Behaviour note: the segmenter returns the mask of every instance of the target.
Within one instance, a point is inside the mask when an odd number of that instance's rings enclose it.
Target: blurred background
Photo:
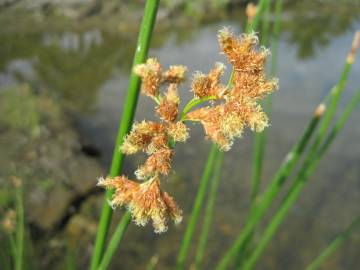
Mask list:
[[[143,7],[144,1],[65,0],[61,1],[39,0],[0,0],[0,219],[4,225],[14,202],[14,192],[10,178],[14,175],[23,180],[27,238],[25,250],[27,269],[86,269],[91,253],[104,191],[96,187],[97,178],[107,174],[124,99]],[[289,149],[298,139],[317,105],[339,79],[355,30],[360,29],[360,1],[284,0],[279,47],[277,76],[280,81],[280,90],[274,94],[262,183],[265,187]],[[301,269],[359,214],[360,198],[360,111],[358,107],[346,127],[322,161],[319,167],[262,258],[257,269]],[[227,62],[219,52],[216,32],[224,26],[231,26],[235,33],[243,32],[245,21],[245,7],[248,1],[234,0],[167,0],[161,2],[149,56],[158,58],[163,65],[180,64],[189,67],[188,77],[197,70],[207,73],[215,61]],[[112,265],[112,269],[144,269],[153,256],[159,256],[158,269],[172,269],[210,145],[204,138],[203,131],[198,124],[191,127],[191,137],[187,144],[177,146],[172,173],[165,185],[184,210],[185,217],[182,224],[161,235],[154,234],[150,225],[144,228],[131,224]],[[240,230],[249,208],[251,162],[253,134],[247,132],[226,155],[204,267],[210,270]],[[360,269],[360,232],[353,234],[345,245],[326,262],[323,269]],[[360,60],[357,56],[344,94],[341,109],[360,85]],[[152,119],[154,103],[149,99],[141,95],[135,120]],[[137,155],[126,159],[125,173],[133,178],[133,172],[145,156]],[[182,106],[192,98],[188,80],[181,88]],[[4,242],[8,228],[2,227],[0,237],[0,250],[6,250]],[[124,210],[115,210],[114,226]]]

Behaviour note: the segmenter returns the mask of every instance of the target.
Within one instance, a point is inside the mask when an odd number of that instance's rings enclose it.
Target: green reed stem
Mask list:
[[[23,269],[24,247],[25,223],[24,225],[24,214],[23,193],[23,187],[21,182],[16,188],[16,230],[15,234],[16,248],[15,269],[19,270]]]
[[[347,106],[339,119],[325,140],[323,146],[317,151],[308,158],[306,158],[296,178],[269,224],[266,228],[260,240],[249,259],[244,266],[243,270],[249,270],[253,268],[262,253],[282,222],[296,200],[299,196],[304,185],[316,168],[321,158],[333,141],[338,133],[344,126],[351,114],[351,113],[360,101],[360,88]]]
[[[258,194],[261,181],[261,177],[264,157],[266,141],[266,129],[264,131],[255,135],[254,150],[252,166],[252,180],[251,205],[249,215],[252,215],[256,208]],[[272,50],[271,59],[270,74],[273,78],[277,71],[277,67],[278,47],[280,35],[281,18],[282,8],[282,0],[276,0],[275,7],[275,19],[273,27],[273,34],[271,50]],[[268,1],[266,5],[265,12],[265,17],[263,21],[263,37],[261,41],[264,46],[268,45],[269,41],[269,25],[270,1]],[[241,269],[241,265],[248,246],[251,242],[252,235],[249,236],[244,244],[237,252],[237,257],[235,263],[236,269]],[[268,96],[265,101],[265,110],[269,117],[271,113],[272,101],[272,97]]]
[[[249,236],[253,233],[253,230],[260,220],[265,212],[271,204],[274,198],[278,193],[281,187],[299,159],[309,141],[319,122],[321,114],[315,113],[312,118],[304,132],[299,141],[292,149],[287,155],[280,166],[280,167],[270,184],[269,188],[265,192],[255,211],[251,211],[251,214],[247,220],[245,226],[237,238],[234,243],[221,260],[216,269],[219,270],[225,270],[233,258],[248,240]]]
[[[272,55],[271,62],[270,73],[273,77],[275,75],[277,71],[278,51],[280,37],[281,31],[281,20],[283,1],[281,0],[276,0],[275,5],[275,18],[273,28],[273,34],[271,50]]]
[[[127,228],[127,227],[131,220],[131,214],[127,211],[123,216],[111,238],[107,247],[105,251],[102,259],[97,270],[106,270],[110,264],[113,257],[117,249],[119,244],[123,237]]]
[[[266,7],[268,1],[269,2],[271,1],[269,0],[260,0],[256,8],[256,13],[254,17],[251,22],[248,23],[246,27],[246,33],[249,33],[256,30],[257,29],[260,22],[261,17]]]
[[[255,204],[256,198],[259,191],[261,178],[261,175],[263,164],[264,155],[265,149],[266,133],[265,131],[255,134],[254,139],[254,146],[252,166],[251,190],[251,204]],[[270,5],[271,1],[263,1],[265,2],[264,6],[263,15],[262,33],[261,44],[263,46],[268,46],[269,40],[269,35],[270,25],[269,21]],[[268,105],[266,111],[271,110]],[[270,98],[268,96],[267,100]]]
[[[214,209],[217,193],[218,188],[221,177],[221,170],[224,156],[224,152],[220,152],[217,157],[214,167],[214,173],[212,181],[210,185],[210,189],[209,193],[206,207],[205,211],[205,215],[199,240],[198,248],[196,253],[194,269],[200,269],[202,261],[204,256],[210,228],[213,216]]]
[[[225,269],[231,261],[232,259],[247,241],[249,237],[252,234],[255,227],[262,218],[276,196],[279,192],[282,185],[287,179],[299,158],[310,138],[306,138],[304,146],[299,153],[292,151],[288,154],[286,159],[281,166],[275,176],[270,185],[265,192],[259,204],[253,214],[247,220],[244,228],[237,238],[234,243],[226,253],[218,265],[217,269]],[[344,68],[341,75],[340,80],[336,87],[333,89],[331,93],[329,109],[325,112],[324,119],[321,124],[315,140],[306,158],[306,160],[310,159],[315,154],[320,143],[323,138],[335,112],[339,99],[343,90],[355,56],[356,48],[353,46],[349,54]],[[315,113],[309,127],[315,118],[317,118],[322,115]],[[310,135],[312,134],[315,128],[315,127],[310,131]],[[295,148],[299,149],[298,144]],[[327,96],[324,100],[328,100]]]
[[[121,173],[124,157],[124,156],[119,150],[120,145],[121,145],[126,134],[130,131],[133,120],[138,98],[140,85],[140,78],[131,72],[128,89],[127,96],[124,102],[124,107],[114,148],[112,161],[110,171],[110,176],[117,176]],[[138,64],[142,63],[146,60],[153,30],[156,18],[159,0],[147,0],[145,7],[139,34],[135,53],[133,63],[133,67]],[[113,191],[108,189],[105,196],[103,207],[98,227],[97,233],[90,269],[95,270],[100,263],[110,224],[112,215],[112,210],[107,201],[112,197]]]
[[[201,178],[199,188],[195,200],[187,226],[184,235],[180,248],[177,260],[176,269],[179,270],[184,269],[186,259],[190,245],[200,213],[206,193],[206,189],[211,175],[213,166],[216,159],[220,152],[219,148],[214,144],[212,144],[210,152]]]
[[[306,270],[314,270],[318,269],[323,262],[331,255],[348,239],[351,234],[353,230],[360,226],[360,216],[359,216],[355,219],[354,219],[352,223],[347,227],[345,231],[344,231],[340,234],[322,251],[305,269]]]
[[[157,256],[153,256],[150,260],[146,267],[146,270],[156,270],[156,266],[159,260],[159,257]]]

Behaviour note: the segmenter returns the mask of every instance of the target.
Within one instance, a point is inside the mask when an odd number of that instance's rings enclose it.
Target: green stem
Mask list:
[[[261,17],[265,8],[266,8],[267,2],[270,2],[270,0],[260,0],[260,1],[256,8],[256,13],[254,17],[251,22],[248,22],[246,28],[246,33],[249,33],[256,30],[257,29],[260,22]]]
[[[305,269],[306,270],[314,270],[318,269],[321,264],[331,255],[348,239],[351,234],[353,230],[360,226],[360,216],[358,216],[346,229],[345,231],[344,231],[339,235],[321,252]]]
[[[181,118],[180,121],[182,121],[186,120],[186,114],[194,107],[200,104],[210,100],[214,100],[218,98],[215,96],[205,96],[207,97],[200,98],[196,98],[196,97],[190,100],[185,106],[181,114]]]
[[[25,233],[24,222],[24,215],[23,194],[23,190],[22,183],[20,183],[20,184],[16,189],[16,211],[17,217],[16,224],[16,253],[15,268],[16,270],[20,270],[23,268],[24,246],[24,237]]]
[[[324,143],[320,149],[310,156],[306,158],[294,182],[290,188],[275,214],[266,228],[260,240],[252,254],[244,266],[244,270],[248,270],[252,269],[260,256],[270,241],[287,214],[298,197],[304,185],[316,168],[321,158],[333,141],[340,130],[342,129],[349,118],[351,113],[360,101],[360,89],[359,89],[338,120],[332,130],[324,141]]]
[[[128,93],[124,104],[123,113],[120,121],[118,133],[114,149],[110,172],[110,176],[116,176],[121,173],[124,157],[124,156],[119,150],[120,145],[121,145],[126,134],[130,131],[133,120],[138,98],[140,85],[140,78],[131,72],[128,89]],[[145,5],[144,14],[141,25],[134,57],[133,66],[142,63],[146,60],[149,47],[156,17],[159,1],[160,0],[148,0]],[[90,269],[95,270],[99,264],[102,256],[112,216],[112,210],[107,201],[112,197],[113,191],[109,189],[106,193],[97,233]]]
[[[123,237],[129,223],[130,223],[131,219],[131,214],[128,212],[126,212],[117,226],[117,227],[111,238],[106,250],[105,251],[102,259],[97,270],[106,270],[110,264],[113,257],[117,249],[119,244]]]
[[[290,162],[288,165],[284,164],[281,166],[271,183],[269,188],[266,191],[254,214],[250,216],[246,223],[244,228],[237,238],[234,243],[226,253],[220,262],[217,269],[225,269],[232,259],[236,254],[238,250],[241,250],[243,246],[247,241],[250,235],[252,234],[255,227],[262,218],[276,196],[279,192],[282,185],[287,179],[304,149],[303,147],[299,153],[291,151],[286,159]],[[335,112],[339,100],[342,92],[345,86],[348,75],[351,69],[356,49],[352,48],[348,56],[338,84],[332,89],[331,93],[329,109],[325,113],[324,119],[321,124],[314,142],[306,158],[306,160],[310,159],[315,154],[320,143],[323,138]],[[309,138],[307,138],[304,147],[306,146]],[[317,117],[315,112],[314,118]],[[325,100],[329,99],[327,96]],[[314,128],[311,133],[314,131]]]
[[[209,231],[211,225],[216,198],[218,186],[221,178],[221,169],[223,161],[224,153],[220,152],[215,163],[214,170],[214,175],[210,187],[209,195],[206,207],[204,219],[200,236],[199,243],[195,259],[195,269],[200,269],[201,265],[205,252]]]
[[[254,139],[254,145],[253,158],[252,167],[251,190],[251,204],[255,204],[257,195],[259,191],[260,184],[261,178],[261,174],[265,149],[265,145],[266,135],[264,130],[263,132],[255,134]],[[264,13],[263,20],[262,29],[262,33],[261,45],[267,46],[269,42],[269,28],[270,24],[269,23],[270,1],[265,1]],[[266,110],[267,112],[270,110]]]
[[[179,270],[184,269],[186,259],[190,245],[195,229],[200,213],[203,202],[205,197],[206,191],[211,174],[214,163],[219,153],[220,152],[215,144],[213,144],[210,151],[202,176],[195,200],[187,226],[184,235],[180,248],[177,260],[176,269]]]
[[[272,202],[274,198],[278,193],[281,187],[292,170],[299,159],[309,141],[319,122],[321,115],[319,114],[314,114],[312,118],[299,141],[286,156],[277,172],[263,196],[256,209],[251,211],[251,214],[247,220],[245,226],[231,247],[225,254],[216,268],[218,270],[223,270],[227,268],[233,258],[248,240],[252,233],[254,228],[258,223]]]

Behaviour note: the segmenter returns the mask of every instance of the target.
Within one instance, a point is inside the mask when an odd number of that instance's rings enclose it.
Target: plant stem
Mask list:
[[[276,196],[279,192],[282,185],[287,179],[298,160],[308,142],[311,137],[305,138],[303,136],[298,145],[294,148],[300,151],[291,151],[288,155],[276,174],[269,187],[266,191],[258,206],[252,215],[247,220],[244,228],[237,238],[234,243],[226,253],[218,265],[216,269],[225,269],[232,259],[236,254],[248,240],[249,236],[252,234],[255,227],[262,218]],[[358,31],[354,37],[352,47],[347,57],[346,63],[339,82],[332,90],[330,94],[330,103],[329,109],[325,113],[324,119],[320,127],[316,138],[308,154],[306,159],[309,159],[316,151],[320,143],[324,136],[334,114],[340,97],[343,90],[354,59],[357,48],[359,44],[360,34]],[[315,113],[308,127],[310,127],[315,118],[319,118],[321,115]],[[309,135],[311,135],[315,129],[317,122],[316,123]],[[305,140],[303,147],[299,147],[304,138]],[[328,97],[325,97],[325,101],[329,99]]]
[[[214,163],[220,151],[216,145],[212,144],[210,152],[201,178],[200,183],[195,200],[191,213],[189,221],[184,234],[177,260],[176,269],[179,270],[184,269],[186,259],[190,245],[200,213],[201,208],[205,197],[206,190],[211,174]]]
[[[266,228],[260,240],[252,254],[244,266],[244,270],[249,270],[253,268],[258,259],[284,219],[289,210],[299,196],[300,192],[312,173],[313,173],[322,157],[335,138],[338,131],[342,129],[349,118],[351,113],[360,101],[360,88],[346,108],[328,136],[324,141],[323,145],[318,152],[311,154],[304,162],[294,182],[290,188],[275,214]]]
[[[127,211],[122,218],[113,234],[101,261],[97,270],[106,270],[110,264],[114,254],[116,251],[119,244],[123,237],[127,227],[131,220],[131,214]]]
[[[110,176],[117,176],[121,173],[124,157],[124,156],[119,150],[119,148],[122,143],[125,136],[130,130],[132,124],[137,103],[140,85],[140,78],[131,72],[128,89],[128,93],[124,105],[122,116],[120,121],[118,133],[114,149],[110,172]],[[142,63],[146,60],[149,47],[156,17],[159,1],[160,0],[147,0],[144,11],[144,15],[142,21],[139,34],[135,53],[133,62],[133,66]],[[95,270],[100,263],[104,248],[111,220],[112,210],[107,201],[112,197],[113,191],[109,189],[106,193],[97,233],[90,269]]]
[[[353,230],[357,228],[360,224],[360,216],[359,216],[355,219],[354,219],[352,223],[347,227],[345,231],[344,231],[340,234],[322,251],[305,269],[306,270],[315,270],[333,253],[348,239]]]
[[[218,186],[221,178],[221,169],[223,161],[224,153],[220,152],[217,157],[214,168],[214,173],[212,181],[210,187],[205,213],[205,215],[200,236],[199,241],[198,247],[195,259],[195,269],[200,269],[201,267],[202,260],[204,256],[210,227],[211,225],[216,198]]]
[[[266,8],[267,2],[270,2],[270,0],[260,0],[256,8],[256,13],[253,19],[252,19],[250,23],[249,21],[246,27],[246,33],[249,33],[256,30],[260,22],[260,20],[265,8]]]
[[[248,218],[244,227],[234,243],[221,260],[216,268],[218,270],[223,270],[227,268],[232,259],[248,240],[249,236],[253,233],[253,229],[258,223],[272,202],[274,198],[278,193],[281,187],[299,159],[309,141],[319,122],[321,114],[315,113],[312,118],[299,141],[286,156],[268,188],[265,192],[256,209],[251,211],[252,214]]]
[[[21,182],[16,188],[16,216],[17,214],[16,223],[16,253],[15,268],[16,270],[20,270],[23,268],[24,246],[25,225],[24,224],[24,215],[23,194],[23,187]]]
[[[263,132],[255,134],[254,139],[254,145],[253,158],[252,167],[251,190],[251,204],[255,204],[257,195],[259,191],[260,184],[261,178],[261,174],[265,149],[265,145],[266,135],[264,130]],[[262,33],[261,46],[267,46],[269,42],[269,28],[270,24],[269,23],[270,1],[265,1],[264,13],[263,20],[262,29]],[[268,113],[270,109],[268,105],[266,111]],[[269,98],[267,96],[267,101]]]

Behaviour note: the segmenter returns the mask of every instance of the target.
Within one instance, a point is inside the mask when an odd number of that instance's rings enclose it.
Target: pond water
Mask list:
[[[35,21],[33,30],[26,27],[33,19],[25,20],[0,30],[0,93],[6,93],[11,86],[26,82],[38,93],[49,93],[56,103],[64,109],[80,139],[100,152],[99,163],[105,171],[110,162],[113,144],[127,87],[130,64],[137,33],[126,28],[111,32],[92,23],[81,27],[66,23],[45,28],[43,22]],[[360,7],[343,7],[335,13],[334,5],[320,5],[316,11],[297,4],[286,8],[282,18],[282,33],[280,38],[277,76],[280,82],[280,90],[274,94],[268,134],[262,186],[266,186],[289,149],[298,139],[317,105],[338,80],[355,31],[360,28]],[[300,198],[262,257],[257,269],[301,269],[338,233],[343,229],[359,214],[360,196],[360,111],[357,107],[344,131],[338,137],[303,191]],[[174,196],[185,212],[184,222],[177,228],[172,226],[167,233],[159,236],[153,233],[151,227],[141,228],[131,225],[113,265],[113,269],[143,269],[152,255],[159,255],[160,261],[157,269],[172,269],[181,238],[209,149],[210,143],[204,140],[202,127],[192,126],[191,137],[187,144],[177,146],[173,168],[176,173],[170,176],[165,188]],[[204,268],[210,270],[241,229],[247,213],[249,202],[252,144],[253,133],[247,132],[244,137],[236,142],[232,150],[226,154],[222,175]],[[216,34],[224,26],[231,26],[237,34],[241,32],[240,13],[235,13],[227,18],[199,25],[177,25],[165,30],[159,26],[155,31],[153,45],[148,55],[157,57],[165,67],[172,64],[181,64],[189,67],[189,75],[198,70],[207,72],[216,61],[226,62],[225,57],[219,53]],[[325,264],[324,269],[358,269],[360,265],[358,254],[360,239],[358,232]],[[354,65],[340,107],[341,111],[360,85],[360,60],[359,55]],[[153,103],[141,95],[136,114],[136,120],[153,119]],[[126,159],[125,172],[132,178],[135,167],[144,159],[143,155]],[[182,104],[191,99],[188,82],[181,88]],[[89,202],[90,207],[99,206],[101,199],[100,195]],[[90,249],[91,241],[83,248]],[[2,21],[10,20],[3,14]],[[93,175],[93,184],[99,175]],[[89,214],[89,209],[85,208],[84,215]],[[117,211],[116,216],[121,216],[122,211]]]

